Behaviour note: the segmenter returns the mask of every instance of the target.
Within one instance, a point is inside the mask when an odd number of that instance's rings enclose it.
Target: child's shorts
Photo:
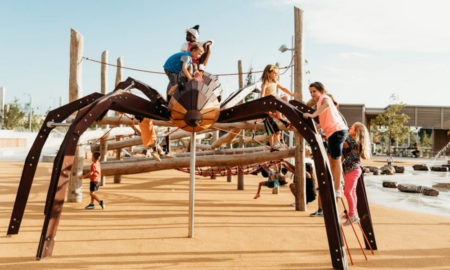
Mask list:
[[[277,124],[273,118],[268,116],[268,117],[265,118],[263,124],[264,122],[264,125],[267,135],[273,135],[278,132],[280,131],[280,130]]]
[[[274,188],[279,186],[279,180],[275,180],[273,181],[266,181],[264,182],[264,186],[268,187],[269,188]]]
[[[90,191],[93,192],[97,191],[99,188],[100,183],[98,182],[90,182]]]
[[[332,159],[339,159],[342,155],[344,141],[345,141],[348,135],[348,130],[341,130],[333,133],[328,139],[328,151]]]

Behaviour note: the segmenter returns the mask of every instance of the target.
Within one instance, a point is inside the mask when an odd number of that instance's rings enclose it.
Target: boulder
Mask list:
[[[381,173],[382,172],[378,169],[374,171],[373,174],[374,175],[380,175]]]
[[[411,184],[398,184],[397,187],[400,191],[410,193],[421,193],[424,187]]]
[[[392,166],[386,165],[388,166],[384,166],[380,168],[381,174],[390,175],[394,175],[395,173],[395,168]]]
[[[395,172],[396,173],[404,173],[405,169],[405,167],[403,166],[394,166]]]
[[[423,195],[430,196],[437,196],[439,195],[439,191],[435,189],[427,187],[425,187],[424,189],[423,187],[422,193]]]
[[[425,164],[415,164],[414,166],[413,164],[413,169],[416,171],[429,171],[429,169],[427,165]]]
[[[370,173],[370,169],[366,168],[364,170],[364,174],[369,174]]]
[[[382,186],[386,188],[397,188],[397,182],[389,181],[383,181]]]
[[[378,171],[378,167],[372,166],[366,166],[363,168],[368,169],[369,169],[370,172],[375,172],[377,169]]]
[[[431,171],[447,172],[448,170],[448,168],[446,167],[438,167],[434,166],[436,167],[431,167]]]

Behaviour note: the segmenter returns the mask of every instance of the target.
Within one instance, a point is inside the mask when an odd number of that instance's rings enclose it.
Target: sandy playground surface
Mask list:
[[[287,187],[283,187],[279,195],[272,195],[269,189],[263,188],[261,198],[254,200],[257,183],[263,179],[259,176],[245,176],[245,191],[236,191],[236,178],[229,184],[223,177],[212,180],[208,178],[198,177],[196,186],[195,237],[191,239],[187,238],[188,206],[188,175],[174,170],[135,175],[123,176],[122,184],[113,184],[112,178],[108,178],[108,183],[97,194],[106,201],[106,209],[84,210],[84,206],[88,203],[88,179],[84,184],[83,203],[65,203],[52,258],[40,261],[34,260],[44,218],[43,209],[52,163],[40,163],[29,199],[19,235],[5,237],[21,173],[23,162],[0,162],[0,269],[332,269],[323,218],[312,218],[308,215],[317,209],[316,201],[309,204],[307,212],[296,212],[290,205],[294,200]],[[371,204],[371,209],[378,249],[374,255],[368,255],[368,261],[365,260],[350,228],[345,229],[355,265],[349,265],[350,269],[450,269],[450,217],[430,215],[388,208]]]

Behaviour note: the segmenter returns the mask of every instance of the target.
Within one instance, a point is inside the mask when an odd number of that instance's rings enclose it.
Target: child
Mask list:
[[[279,71],[277,67],[269,64],[265,67],[261,79],[262,81],[260,98],[267,96],[272,95],[279,99],[277,92],[277,88],[280,88],[282,91],[291,96],[294,97],[298,96],[298,94],[293,94],[287,89],[283,87],[278,83]],[[269,136],[269,144],[273,151],[279,149],[279,146],[274,148],[274,142],[275,140],[279,142],[280,129],[273,118],[269,116],[267,116],[264,121],[264,125],[266,130],[266,132]],[[282,117],[278,111],[276,114],[276,118],[280,119]]]
[[[387,162],[388,166],[392,166],[392,163],[393,159],[391,154],[389,154],[387,158]]]
[[[316,197],[315,186],[313,179],[315,176],[313,173],[313,169],[311,164],[306,162],[305,166],[306,170],[305,174],[306,186],[306,202],[308,203],[314,201]],[[283,166],[282,170],[283,172],[283,169],[295,174],[295,167],[290,162],[283,160],[282,162]],[[296,188],[295,186],[296,180],[294,175],[294,182],[289,185],[291,192],[292,193],[295,198],[296,196]],[[295,203],[293,203],[292,206],[295,206]]]
[[[191,47],[189,52],[183,52],[177,53],[173,55],[168,58],[164,65],[164,70],[169,79],[170,83],[170,89],[168,89],[167,98],[168,103],[172,95],[175,90],[179,84],[183,84],[186,80],[190,82],[193,78],[192,73],[192,59],[198,59],[203,53],[203,48],[196,43],[191,46]]]
[[[90,194],[91,200],[89,205],[84,208],[87,209],[94,209],[94,200],[98,202],[102,209],[106,208],[105,207],[104,201],[99,199],[98,197],[95,193],[95,191],[97,191],[99,187],[99,182],[101,178],[101,169],[99,160],[100,156],[100,152],[94,152],[92,156],[92,165],[91,163],[89,178],[90,176]]]
[[[209,58],[211,52],[210,47],[213,43],[213,41],[207,41],[205,42],[198,42],[200,47],[203,47],[204,51],[204,54],[198,59],[194,59],[193,62],[193,73],[194,75],[197,70],[201,71],[204,71],[208,62]],[[184,52],[190,51],[191,46],[195,43],[196,43],[199,36],[199,25],[195,25],[194,27],[187,29],[186,30],[186,42],[182,44],[181,51]]]
[[[142,121],[138,122],[141,132],[141,137],[143,145],[146,149],[145,148],[145,153],[146,157],[148,157],[150,153],[154,159],[158,161],[161,161],[160,156],[162,154],[162,150],[161,148],[156,142],[157,139],[152,120],[148,118],[144,118]]]
[[[254,195],[254,199],[258,199],[260,196],[261,187],[263,186],[263,185],[268,187],[269,188],[273,188],[277,187],[281,185],[282,186],[287,184],[287,181],[286,181],[284,176],[280,176],[282,175],[278,172],[270,171],[268,177],[269,178],[268,181],[261,181],[258,186],[258,190],[255,196]]]
[[[341,160],[343,143],[348,135],[348,128],[338,111],[333,101],[326,93],[324,85],[319,82],[313,82],[309,88],[311,96],[317,103],[317,109],[313,114],[307,113],[302,114],[304,118],[314,118],[319,116],[320,127],[322,128],[328,141],[328,149],[331,157],[330,162],[332,172],[334,180],[335,193],[337,198],[341,198],[340,180],[342,173],[342,167]]]
[[[361,164],[361,158],[365,159],[370,158],[371,148],[369,134],[366,127],[361,122],[355,122],[349,130],[349,136],[346,140],[343,147],[343,155],[344,179],[345,185],[344,194],[347,199],[349,209],[348,218],[344,224],[346,227],[352,223],[359,222],[359,219],[356,215],[356,205],[357,201],[356,194],[356,190],[357,182],[362,173]],[[346,218],[346,215],[341,216]]]

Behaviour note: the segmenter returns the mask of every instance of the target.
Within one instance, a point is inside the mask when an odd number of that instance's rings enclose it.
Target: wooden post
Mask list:
[[[295,26],[295,33],[294,56],[294,92],[298,95],[297,100],[302,101],[303,64],[303,10],[302,10],[294,6]],[[305,180],[305,167],[304,163],[305,155],[305,145],[303,137],[296,131],[295,141],[296,145],[295,162],[296,195],[296,211],[306,211]]]
[[[194,234],[194,218],[195,196],[195,175],[196,143],[196,137],[195,139],[196,133],[192,132],[191,138],[190,149],[191,154],[190,157],[190,175],[189,196],[189,213],[188,224],[189,222],[188,236],[189,238],[193,238]]]
[[[122,150],[122,148],[120,148],[116,150],[116,160],[122,160],[122,154],[121,156]],[[115,184],[120,183],[121,183],[121,175],[119,174],[115,175],[114,176],[114,182]],[[120,137],[122,136],[116,136],[116,141],[120,141]]]
[[[237,189],[240,190],[244,190],[244,176],[243,171],[241,166],[238,167],[238,172]],[[242,69],[242,61],[240,60],[238,60],[238,69],[239,77],[238,75],[239,81],[239,89],[240,89],[244,87]],[[243,135],[245,131],[246,130],[241,130],[239,140],[239,148],[244,148],[244,142],[242,134]]]
[[[232,175],[230,174],[231,175],[227,175],[227,182],[232,182]],[[227,146],[228,149],[232,149],[232,144],[230,143],[228,143]]]
[[[102,62],[101,67],[101,92],[102,94],[106,94],[107,88],[107,82],[108,78],[107,73],[107,65],[102,63],[107,63],[108,61],[108,51],[104,50],[102,54],[101,59]],[[103,162],[107,161],[107,156],[108,150],[106,141],[102,141],[100,144],[100,151],[101,157],[100,161]],[[101,186],[105,186],[106,184],[106,176],[102,176],[101,179],[101,183],[100,181]],[[102,125],[102,128],[108,128],[108,125]]]
[[[116,71],[115,86],[117,86],[122,80],[122,68],[121,68],[123,65],[123,57],[121,56],[117,58],[117,67]],[[115,116],[119,116],[120,113],[119,112],[115,112]]]
[[[82,67],[83,45],[83,37],[80,33],[73,29],[71,29],[70,52],[70,60],[69,83],[69,103],[82,97]],[[67,196],[67,202],[82,202],[82,180],[83,172],[84,150],[82,147],[77,146],[71,171]]]
[[[117,58],[117,66],[115,82],[115,86],[117,86],[122,80],[122,68],[121,68],[123,64],[123,58],[122,56]],[[122,158],[121,154],[122,150],[123,149],[119,148],[116,153],[116,160],[121,160]],[[117,174],[119,175],[114,175],[114,183],[121,183],[121,175]],[[119,116],[120,113],[119,112],[115,112],[115,116]],[[120,137],[116,137],[116,141],[120,141]]]

